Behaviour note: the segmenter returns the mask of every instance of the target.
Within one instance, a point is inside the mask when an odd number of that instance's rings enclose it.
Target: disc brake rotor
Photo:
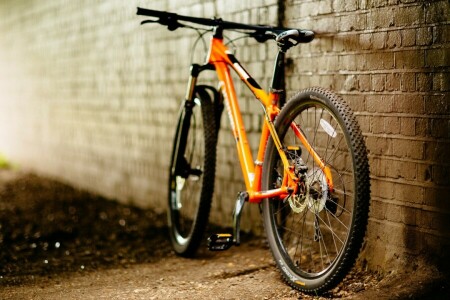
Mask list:
[[[317,214],[324,209],[328,196],[328,188],[325,174],[323,172],[321,169],[316,168],[308,171],[306,175],[306,182],[299,185],[299,191],[294,195],[289,196],[288,199],[289,204],[293,212],[297,213],[301,213],[307,208],[312,212]]]

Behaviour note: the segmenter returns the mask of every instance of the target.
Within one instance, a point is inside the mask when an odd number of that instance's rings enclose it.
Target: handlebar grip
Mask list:
[[[137,7],[137,15],[141,15],[153,17],[167,17],[171,15],[176,15],[176,14],[163,11],[152,10],[139,7]]]
[[[138,7],[137,10],[137,15],[142,15],[152,17],[156,17],[159,19],[156,21],[150,21],[152,22],[156,22],[163,25],[167,26],[170,31],[176,30],[177,28],[182,27],[184,26],[178,22],[178,18],[179,16],[177,14],[163,11],[161,11],[146,9]]]

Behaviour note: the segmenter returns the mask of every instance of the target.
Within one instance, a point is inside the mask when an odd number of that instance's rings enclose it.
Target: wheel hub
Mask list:
[[[312,169],[307,173],[306,178],[307,176],[306,183],[309,188],[308,199],[308,208],[314,213],[318,213],[324,209],[328,196],[328,187],[325,175],[321,169],[317,169]]]
[[[301,213],[307,208],[314,213],[318,213],[324,209],[328,196],[328,188],[325,175],[322,170],[315,168],[317,169],[312,169],[303,176],[304,180],[299,184],[297,193],[288,197],[289,204],[293,212],[297,213]]]

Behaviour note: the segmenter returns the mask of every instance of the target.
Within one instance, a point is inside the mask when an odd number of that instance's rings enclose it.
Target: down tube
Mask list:
[[[220,62],[215,64],[217,73],[220,81],[224,83],[226,96],[225,102],[234,136],[237,144],[237,148],[239,159],[247,190],[249,191],[253,190],[255,175],[253,159],[250,147],[248,141],[237,98],[230,72],[226,64]]]

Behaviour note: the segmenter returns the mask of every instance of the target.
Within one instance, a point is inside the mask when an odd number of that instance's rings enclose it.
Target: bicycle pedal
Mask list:
[[[209,237],[207,241],[208,241],[208,249],[211,251],[222,251],[227,250],[232,246],[234,245],[233,236],[234,235],[226,233],[224,234],[214,234]]]

